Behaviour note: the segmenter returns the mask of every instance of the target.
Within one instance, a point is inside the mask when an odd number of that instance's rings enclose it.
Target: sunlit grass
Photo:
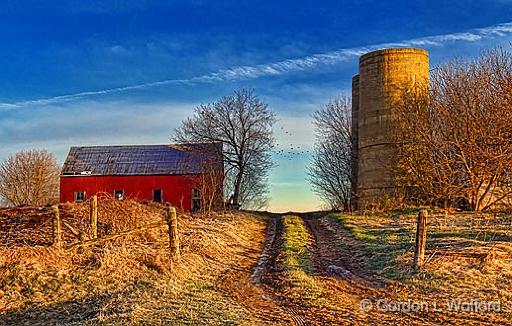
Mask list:
[[[404,227],[381,227],[391,222],[388,220],[384,221],[381,217],[375,216],[369,217],[351,216],[340,214],[331,214],[327,217],[338,223],[350,233],[353,238],[359,242],[363,250],[371,255],[371,259],[368,260],[368,266],[374,271],[390,279],[403,279],[406,273],[408,275],[408,269],[399,262],[396,258],[407,251],[414,242],[414,235],[412,231]]]
[[[169,255],[169,241],[166,227],[132,237],[123,238],[110,243],[66,251],[40,246],[30,246],[0,247],[0,324],[30,324],[43,322],[49,324],[107,324],[111,325],[144,324],[198,325],[207,322],[217,324],[257,324],[257,317],[231,295],[230,290],[219,289],[217,280],[225,276],[227,268],[248,264],[247,251],[263,242],[264,238],[265,221],[261,218],[242,213],[231,214],[215,214],[207,219],[193,218],[182,213],[179,217],[181,248],[181,263],[172,265]],[[158,207],[154,215],[153,208],[139,204],[126,202],[123,210],[116,210],[111,217],[103,216],[102,223],[108,223],[110,219],[127,220],[134,216],[142,223],[148,223],[161,218]],[[73,210],[74,225],[87,218],[87,209],[80,206]],[[238,279],[233,277],[226,281],[236,291]]]
[[[387,278],[400,281],[411,285],[420,290],[427,292],[450,291],[455,295],[466,296],[471,293],[472,297],[494,299],[503,298],[511,299],[512,288],[512,255],[512,230],[510,226],[512,220],[510,216],[487,214],[459,214],[447,216],[443,213],[431,213],[427,220],[427,243],[426,262],[422,270],[416,272],[411,268],[415,242],[416,221],[417,209],[407,213],[377,214],[372,216],[337,214],[332,214],[328,217],[340,224],[353,239],[349,249],[354,251],[362,251],[367,258],[369,267],[375,272]]]
[[[319,300],[323,292],[321,287],[310,274],[311,270],[310,265],[310,255],[309,248],[311,239],[307,229],[302,219],[296,216],[285,216],[283,219],[284,230],[283,237],[284,242],[283,247],[284,258],[283,261],[287,278],[292,282],[294,296],[310,300]]]

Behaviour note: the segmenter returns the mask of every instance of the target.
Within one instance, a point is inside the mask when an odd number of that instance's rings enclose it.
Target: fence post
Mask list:
[[[414,258],[413,263],[413,268],[418,271],[422,266],[424,262],[425,254],[426,243],[427,221],[428,214],[427,210],[422,209],[419,213],[417,219],[417,223],[416,238]]]
[[[166,217],[168,226],[170,243],[170,248],[172,260],[180,261],[180,249],[178,233],[177,219],[177,215],[175,207],[168,207],[166,210]]]
[[[90,221],[91,233],[92,239],[96,239],[97,237],[97,196],[95,195],[91,197],[90,202]]]
[[[61,222],[59,209],[58,205],[56,205],[52,207],[54,215],[53,216],[53,245],[54,247],[59,249],[62,247],[61,228]]]

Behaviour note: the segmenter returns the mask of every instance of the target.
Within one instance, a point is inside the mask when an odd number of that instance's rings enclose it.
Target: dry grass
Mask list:
[[[171,264],[167,228],[164,226],[93,246],[60,251],[51,247],[51,214],[48,209],[25,208],[16,210],[0,210],[0,324],[105,324],[109,325],[142,324],[284,324],[287,316],[299,313],[306,321],[320,325],[329,322],[379,320],[384,317],[392,321],[396,316],[378,313],[366,314],[358,310],[358,299],[389,296],[393,299],[475,298],[502,302],[503,316],[508,317],[512,277],[510,216],[502,215],[434,215],[429,218],[427,261],[424,270],[418,273],[411,270],[415,225],[415,214],[361,216],[331,215],[345,230],[328,221],[345,241],[341,243],[321,221],[305,221],[296,216],[283,217],[282,249],[277,255],[277,264],[268,270],[276,286],[274,295],[278,300],[270,299],[250,282],[251,272],[262,250],[266,223],[263,219],[244,213],[214,214],[206,219],[181,213],[178,218],[183,258],[179,264]],[[164,206],[130,201],[116,202],[106,198],[100,201],[99,220],[99,236],[163,220]],[[88,205],[82,204],[61,207],[63,221],[80,231],[83,237],[88,237]],[[371,271],[406,284],[383,289],[374,289],[360,281],[373,276]],[[329,268],[330,263],[354,272],[335,277]],[[66,245],[78,241],[73,234],[64,228]],[[366,255],[368,266],[361,258]]]
[[[429,216],[427,228],[427,241],[426,264],[420,272],[413,271],[411,267],[415,240],[416,214],[401,214],[368,216],[352,215],[331,215],[330,217],[344,226],[360,244],[368,256],[369,268],[383,276],[403,282],[419,292],[426,294],[445,294],[453,298],[472,298],[484,301],[501,301],[503,311],[510,314],[511,310],[508,304],[512,299],[512,232],[511,227],[512,217],[508,215],[488,214],[464,214],[460,213],[449,215],[433,213]]]
[[[250,321],[256,319],[255,314],[216,286],[216,281],[228,270],[235,268],[254,247],[259,248],[263,239],[264,221],[259,218],[245,214],[213,214],[207,220],[180,213],[178,219],[183,258],[179,264],[172,264],[169,255],[167,227],[164,226],[93,246],[60,251],[50,247],[51,215],[44,210],[26,209],[17,211],[0,211],[0,237],[3,241],[0,247],[0,324],[71,324],[75,323],[138,324],[196,324],[202,322],[214,323]],[[163,205],[145,204],[128,200],[120,202],[105,198],[99,202],[99,237],[127,229],[163,220]],[[86,237],[89,233],[87,203],[61,207],[63,221],[70,224]],[[66,245],[78,240],[64,228]]]

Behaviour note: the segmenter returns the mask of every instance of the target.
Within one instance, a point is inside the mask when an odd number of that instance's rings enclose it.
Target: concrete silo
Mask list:
[[[353,203],[357,202],[357,196],[356,198],[357,190],[358,164],[358,140],[359,128],[358,124],[359,122],[359,75],[355,75],[352,79],[352,97],[351,120],[351,127],[352,135],[351,133],[352,156],[352,162],[351,167],[352,171],[351,177],[352,187],[351,189],[352,193],[352,197],[351,199]]]
[[[355,97],[352,99],[358,102],[356,113],[357,125],[355,137],[357,137],[357,187],[356,191],[358,208],[365,208],[376,204],[385,196],[395,197],[396,189],[392,168],[396,157],[396,148],[393,143],[393,138],[391,133],[393,121],[393,107],[404,91],[420,83],[428,83],[429,69],[428,52],[420,49],[406,48],[380,50],[368,53],[360,57],[358,83],[353,83]]]

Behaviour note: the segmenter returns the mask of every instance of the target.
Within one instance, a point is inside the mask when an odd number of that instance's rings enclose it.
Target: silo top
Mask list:
[[[427,59],[428,57],[428,51],[423,49],[415,48],[390,48],[386,49],[383,49],[370,52],[365,54],[361,56],[359,62],[361,63],[366,60],[377,56],[389,56],[405,54],[409,54],[424,55]]]

